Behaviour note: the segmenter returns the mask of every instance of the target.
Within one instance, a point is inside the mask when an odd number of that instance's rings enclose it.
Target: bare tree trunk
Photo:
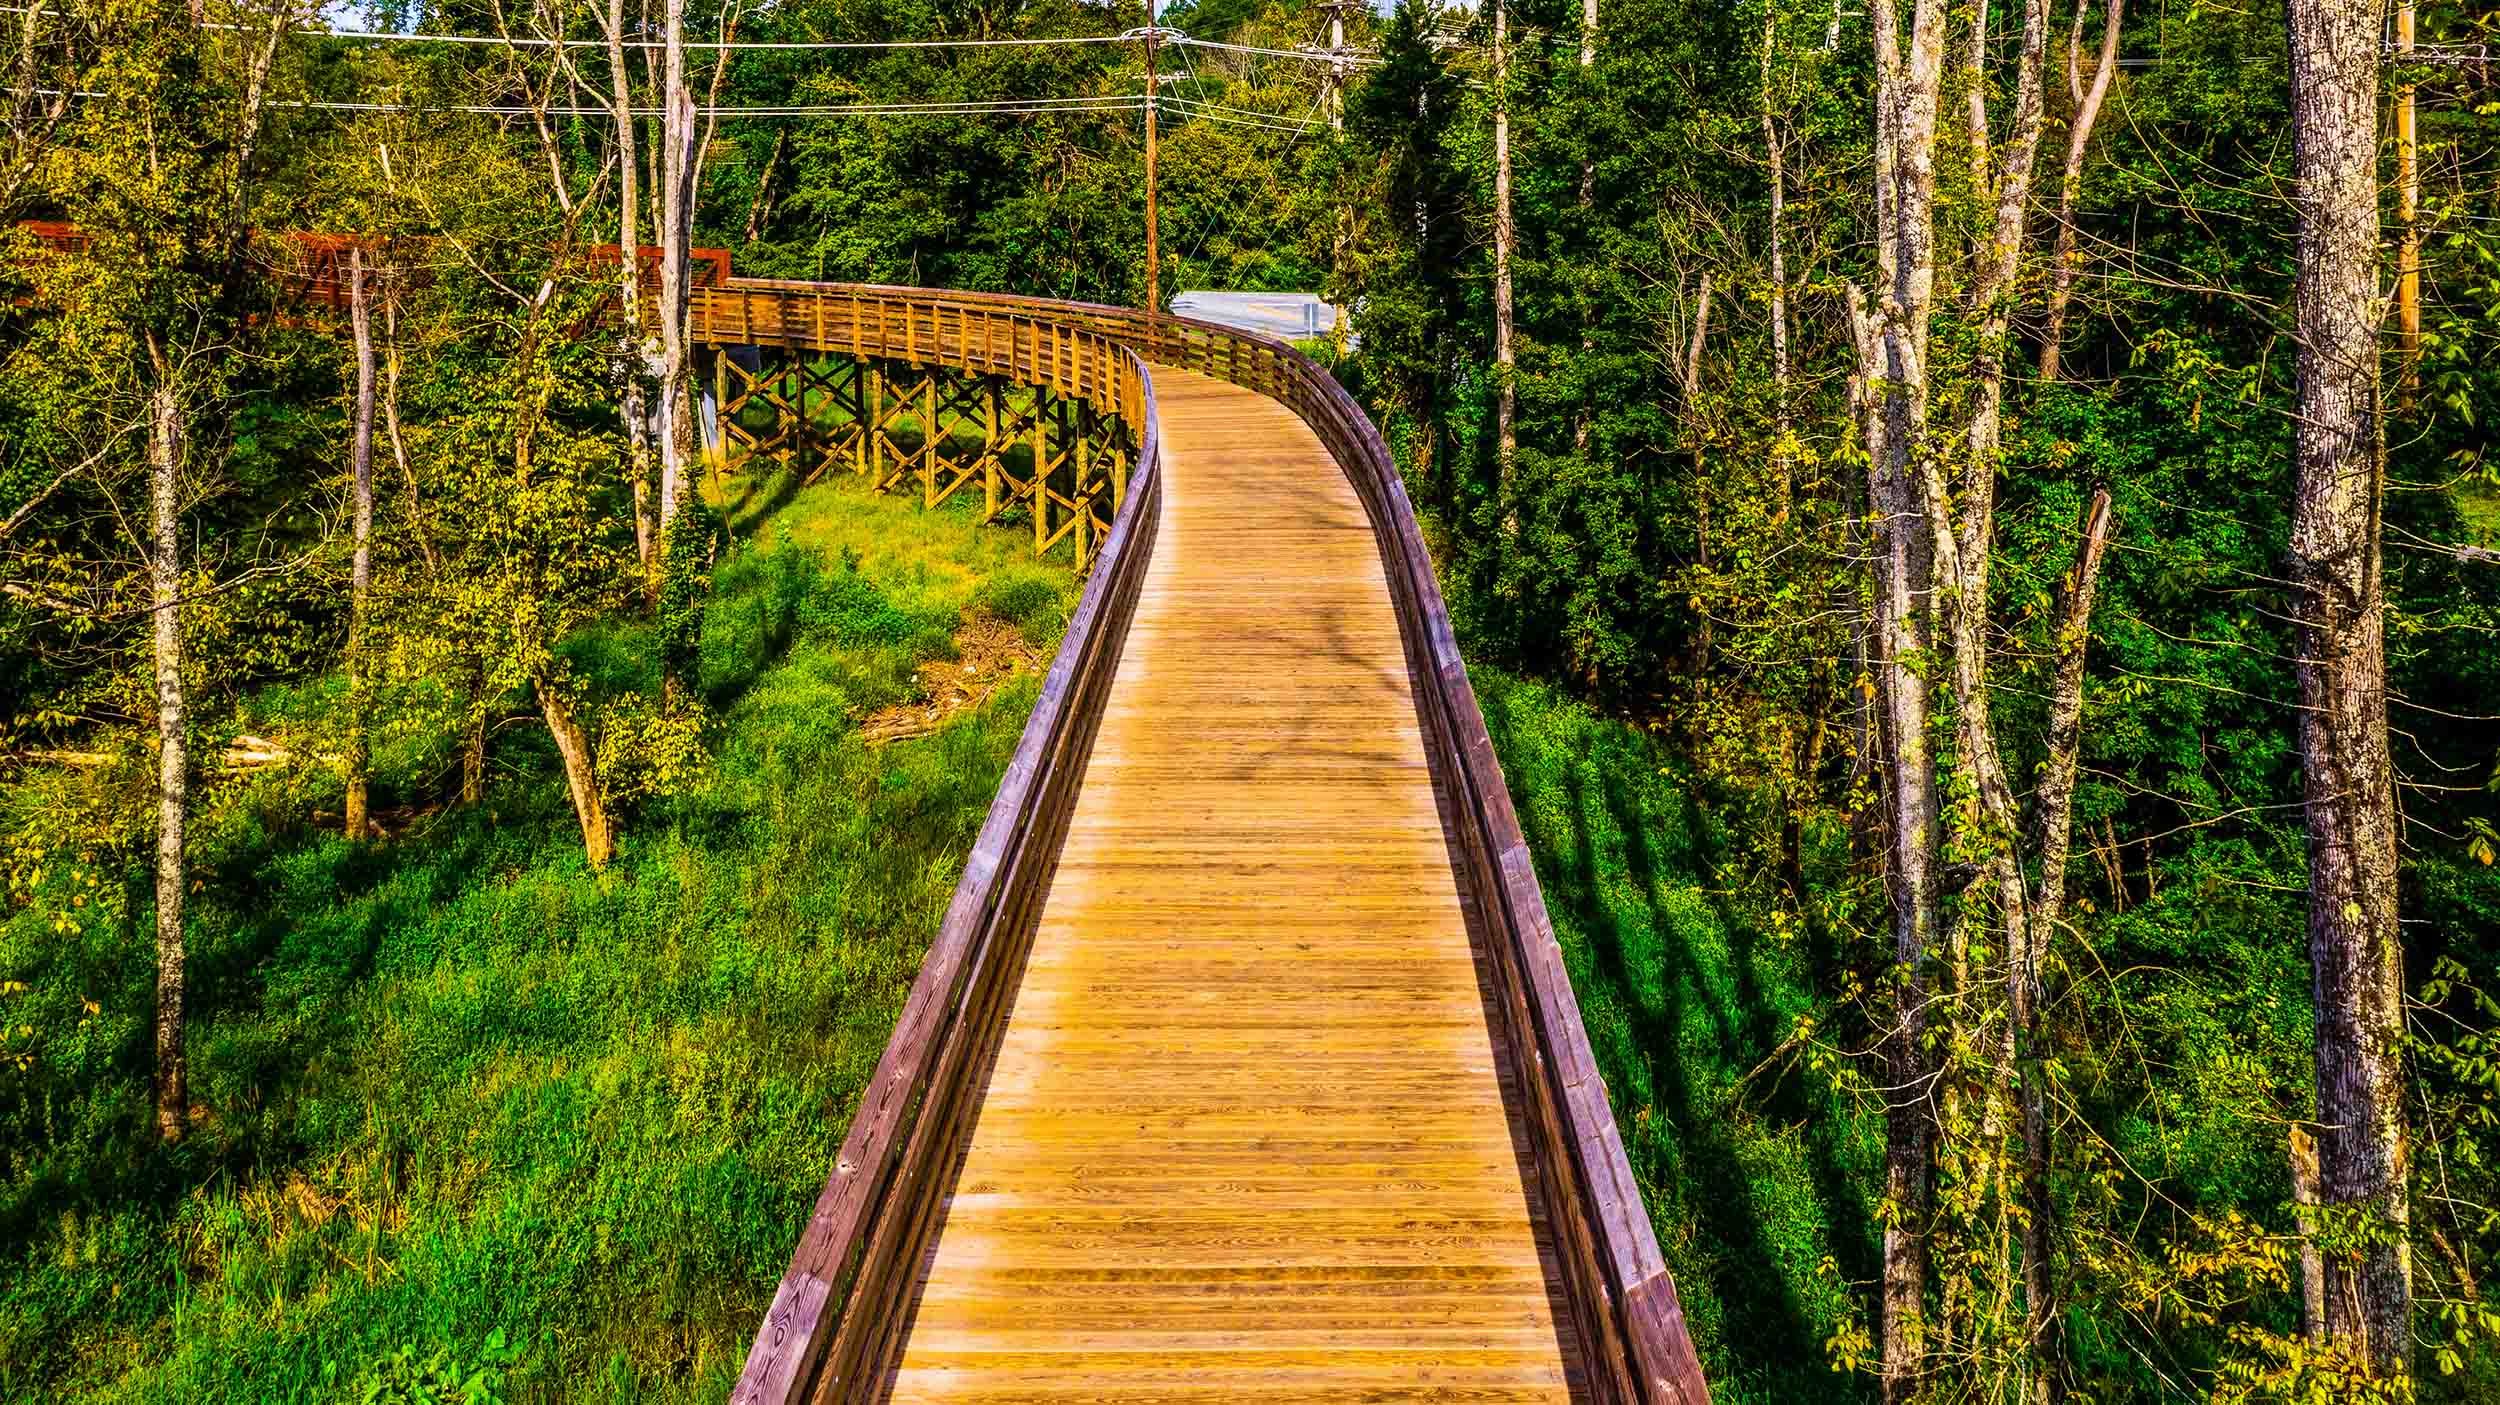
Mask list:
[[[1584,76],[1593,70],[1600,16],[1598,0],[1582,0],[1583,27],[1577,63]],[[1594,164],[1592,156],[1583,155],[1578,201],[1584,211],[1593,206],[1594,186]]]
[[[645,359],[640,234],[641,201],[638,131],[624,46],[625,20],[623,0],[610,0],[605,12],[596,12],[602,28],[609,65],[609,108],[615,129],[619,174],[619,266],[620,334],[614,375],[618,385],[620,414],[628,436],[627,468],[631,481],[636,548],[642,572],[646,610],[657,610],[660,577],[651,483],[651,439],[648,407],[644,404],[642,367]]]
[[[1978,868],[1960,921],[1973,925],[1984,919],[1980,906],[1992,894],[2004,961],[2002,1020],[1975,1004],[1980,987],[1963,985],[1971,1028],[1994,1028],[1992,1072],[1981,1087],[1977,1123],[1979,1154],[1994,1165],[1998,1289],[2010,1300],[2018,1283],[2047,1291],[2046,1267],[2025,1262],[2033,1238],[2009,1233],[2015,1176],[2006,1161],[2005,1137],[2018,1126],[2016,1085],[2028,1096],[2038,1092],[2039,980],[2045,933],[2031,918],[2019,847],[2018,804],[1994,728],[1988,676],[1988,601],[2007,348],[2044,110],[2043,91],[2048,29],[2045,0],[2024,0],[2012,119],[1992,171],[1986,163],[1990,137],[1983,77],[1986,6],[1974,17],[1968,127],[1981,188],[1994,200],[1993,218],[1976,250],[1967,301],[1977,319],[1960,501],[1954,503],[1942,464],[1931,457],[1922,462],[1921,485],[1934,549],[1953,693],[1960,829],[1976,853]],[[2018,1399],[2041,1399],[2052,1373],[2029,1326],[2046,1318],[2046,1298],[2028,1304],[2023,1347],[2010,1364]]]
[[[1496,497],[1501,504],[1504,535],[1515,538],[1519,519],[1512,496],[1517,441],[1514,332],[1513,265],[1515,244],[1507,87],[1509,60],[1507,0],[1493,0],[1493,135],[1495,166],[1495,199],[1494,222],[1495,270],[1494,299],[1497,396],[1497,438]]]
[[[2032,904],[2036,918],[2045,924],[2062,919],[2068,856],[2071,852],[2072,802],[2078,769],[2084,677],[2090,618],[2100,569],[2111,527],[2111,498],[2106,489],[2097,490],[2082,519],[2077,560],[2062,583],[2045,749],[2046,759],[2035,794],[2035,842],[2040,861],[2040,876]]]
[[[2373,1214],[2389,1232],[2355,1255],[2327,1257],[2326,1337],[2387,1379],[2410,1376],[2407,1138],[2403,1115],[2403,997],[2396,896],[2397,831],[2386,713],[2384,597],[2380,531],[2385,439],[2379,404],[2376,127],[2381,6],[2368,0],[2289,0],[2298,249],[2295,298],[2298,351],[2297,472],[2289,564],[2298,619],[2296,659],[2309,857],[2309,930],[2315,1013],[2318,1148],[2321,1204]]]
[[[743,232],[744,243],[752,244],[756,241],[765,222],[770,219],[777,202],[774,196],[774,184],[787,148],[789,129],[785,125],[779,131],[760,177]]]
[[[1919,662],[1934,644],[1929,617],[1935,549],[1919,484],[1934,450],[1928,442],[1929,388],[1926,365],[1935,277],[1935,149],[1940,106],[1946,8],[1943,0],[1915,0],[1905,56],[1896,0],[1873,0],[1877,72],[1875,160],[1878,303],[1853,298],[1852,315],[1865,391],[1862,427],[1870,449],[1869,498],[1877,523],[1873,574],[1873,660],[1880,734],[1887,769],[1888,891],[1893,918],[1895,1022],[1887,1037],[1887,1140],[1883,1259],[1879,1306],[1882,1398],[1889,1405],[1909,1401],[1924,1377],[1927,1338],[1928,1222],[1936,1136],[1932,1061],[1923,1046],[1940,919],[1937,884],[1939,813],[1935,761],[1929,744],[1930,686]]]
[[[2078,273],[2076,207],[2079,199],[2081,174],[2088,145],[2114,75],[2122,34],[2123,0],[2106,0],[2104,30],[2091,87],[2079,91],[2075,113],[2070,121],[2058,207],[2056,244],[2039,365],[2039,377],[2044,383],[2057,381],[2067,312]],[[2087,0],[2077,0],[2076,29],[2079,38]],[[2070,44],[2070,86],[2076,83],[2074,47]]]
[[[688,466],[694,455],[695,428],[688,342],[691,226],[700,159],[694,101],[685,70],[684,37],[686,0],[665,0],[664,15],[663,147],[660,173],[662,204],[659,316],[662,358],[661,415],[664,428],[657,519],[659,540],[657,551],[665,571],[668,532],[686,489]]]
[[[603,868],[613,856],[613,835],[599,787],[588,738],[559,691],[547,678],[534,679],[534,688],[542,713],[563,761],[571,799],[581,828],[587,858],[593,868]]]
[[[2288,1137],[2296,1232],[2299,1244],[2302,1295],[2301,1332],[2312,1340],[2322,1337],[2326,1331],[2326,1273],[2317,1238],[2316,1208],[2319,1198],[2319,1166],[2315,1142],[2306,1129],[2294,1123]]]
[[[2061,587],[2044,761],[2035,795],[2035,843],[2040,874],[2025,927],[2031,939],[2015,974],[2020,988],[2020,1120],[2023,1149],[2022,1258],[2027,1309],[2025,1337],[2036,1368],[2029,1374],[2032,1401],[2050,1401],[2063,1395],[2056,1286],[2051,1272],[2055,1209],[2048,1183],[2051,1149],[2041,1014],[2048,999],[2042,970],[2049,941],[2062,917],[2066,869],[2071,851],[2072,803],[2078,769],[2086,657],[2093,600],[2110,530],[2110,495],[2097,490],[2084,515],[2077,558]]]
[[[348,652],[349,687],[343,828],[346,839],[357,843],[365,838],[369,822],[367,713],[370,703],[368,641],[373,509],[372,443],[375,414],[376,363],[365,266],[361,246],[349,250],[351,319],[356,367],[356,394],[351,435],[351,470],[353,486],[353,547]]]
[[[482,675],[473,668],[469,679],[467,708],[463,715],[461,801],[465,805],[477,805],[483,796],[487,758],[487,735]]]
[[[1791,509],[1793,492],[1788,450],[1791,429],[1789,332],[1786,291],[1787,279],[1784,238],[1785,194],[1784,146],[1774,114],[1773,61],[1776,38],[1776,10],[1766,5],[1760,71],[1760,121],[1768,169],[1770,314],[1773,356],[1775,439],[1772,456],[1777,479],[1775,520],[1785,520]]]
[[[181,618],[182,581],[179,476],[185,449],[185,429],[179,395],[161,364],[151,399],[150,461],[152,550],[149,560],[159,749],[158,806],[159,827],[155,870],[157,982],[154,1024],[156,1119],[161,1140],[179,1142],[189,1129],[185,1039],[185,903],[187,891],[187,730]]]
[[[1583,0],[1581,42],[1578,59],[1584,82],[1593,69],[1599,21],[1599,0]],[[1585,357],[1594,351],[1594,311],[1589,272],[1583,271],[1580,318],[1582,326],[1580,348]],[[1584,220],[1592,217],[1594,199],[1594,152],[1585,152],[1581,163],[1578,206]],[[1585,455],[1593,428],[1591,407],[1584,402],[1574,419],[1574,455]]]
[[[1693,480],[1696,486],[1696,563],[1705,574],[1713,568],[1711,483],[1704,464],[1706,430],[1700,411],[1702,360],[1714,293],[1713,275],[1706,268],[1700,276],[1694,312],[1684,357],[1677,371],[1681,389],[1679,410],[1693,457]],[[1714,648],[1714,634],[1711,616],[1704,611],[1696,631],[1693,667],[1695,679],[1707,680]]]
[[[402,479],[409,518],[409,527],[430,573],[439,574],[441,569],[440,556],[424,521],[411,461],[406,449],[398,414],[400,351],[396,335],[395,291],[384,299],[385,341],[382,407],[385,426]]]

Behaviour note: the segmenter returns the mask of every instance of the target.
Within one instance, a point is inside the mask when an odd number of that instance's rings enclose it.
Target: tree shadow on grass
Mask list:
[[[1782,981],[1757,929],[1700,882],[1707,856],[1704,822],[1689,795],[1663,802],[1683,809],[1683,836],[1639,789],[1658,761],[1641,742],[1621,752],[1588,735],[1582,725],[1573,756],[1557,762],[1511,747],[1513,781],[1551,790],[1518,796],[1548,900],[1590,1016],[1593,1051],[1610,1089],[1662,1240],[1689,1277],[1678,1284],[1721,1392],[1727,1399],[1859,1399],[1861,1384],[1829,1371],[1817,1318],[1796,1265],[1817,1246],[1780,1242],[1783,1219],[1793,1229],[1801,1208],[1776,1209],[1750,1171],[1782,1126],[1806,1129],[1803,1185],[1786,1188],[1815,1202],[1804,1210],[1844,1262],[1866,1250],[1860,1207],[1822,1125],[1833,1115],[1797,1076],[1748,1092],[1741,1112],[1733,1098],[1739,1079],[1779,1045],[1806,993]],[[1511,690],[1497,686],[1485,702],[1496,737],[1514,737]]]

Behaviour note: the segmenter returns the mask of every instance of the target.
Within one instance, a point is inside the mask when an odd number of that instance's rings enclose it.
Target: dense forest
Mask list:
[[[1318,356],[1376,417],[1420,509],[1644,1195],[1719,1400],[2482,1400],[2500,1386],[2500,457],[2500,12],[2439,5],[1578,0],[1347,11],[1294,0],[864,0],[514,0],[324,9],[248,0],[59,0],[0,13],[9,77],[0,172],[0,822],[0,1394],[12,1399],[719,1399],[727,1389],[988,802],[1079,583],[973,520],[709,459],[684,317],[692,249],[726,248],[741,275],[989,290],[1133,305],[1147,294],[1146,106],[1157,121],[1156,287],[1317,291],[1349,313]],[[930,670],[977,656],[1013,677],[924,722]]]

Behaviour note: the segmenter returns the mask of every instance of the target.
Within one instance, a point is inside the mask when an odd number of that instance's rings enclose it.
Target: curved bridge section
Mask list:
[[[1708,1394],[1605,1099],[1530,864],[1401,483],[1369,421],[1330,376],[1288,348],[1204,324],[1095,306],[916,290],[734,281],[696,293],[696,335],[711,346],[839,356],[884,378],[928,367],[993,381],[1007,409],[1074,399],[1116,425],[1012,463],[995,438],[949,464],[1072,524],[1113,503],[1081,604],[919,978],[754,1343],[736,1401],[1434,1399],[1701,1402]],[[941,472],[944,421],[934,409],[921,436],[888,439]],[[832,419],[873,435],[877,411],[835,399]]]

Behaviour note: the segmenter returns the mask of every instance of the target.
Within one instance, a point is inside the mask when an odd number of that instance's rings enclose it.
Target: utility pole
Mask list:
[[[1507,86],[1509,58],[1508,0],[1492,0],[1493,132],[1495,167],[1495,206],[1494,219],[1495,271],[1494,301],[1497,392],[1497,487],[1505,502],[1503,521],[1505,538],[1516,538],[1518,518],[1510,500],[1512,467],[1516,452],[1512,263],[1515,230],[1513,225]]]
[[[1157,47],[1160,37],[1154,12],[1155,0],[1148,0],[1149,24],[1143,32],[1145,51],[1145,180],[1146,264],[1144,286],[1144,309],[1151,314],[1160,312],[1157,189],[1157,158],[1158,154],[1157,111],[1158,84],[1156,67]]]
[[[1318,8],[1329,17],[1328,47],[1323,51],[1329,62],[1324,78],[1324,106],[1332,132],[1343,131],[1344,96],[1351,70],[1345,39],[1345,15],[1348,10],[1362,4],[1366,0],[1323,0]]]
[[[2405,69],[2412,61],[2415,48],[2416,0],[2398,0],[2394,21],[2395,60],[2399,73],[2396,89],[2396,177],[2398,188],[2399,238],[2396,295],[2398,311],[2399,403],[2409,407],[2418,389],[2418,366],[2421,349],[2419,183],[2415,87]]]

